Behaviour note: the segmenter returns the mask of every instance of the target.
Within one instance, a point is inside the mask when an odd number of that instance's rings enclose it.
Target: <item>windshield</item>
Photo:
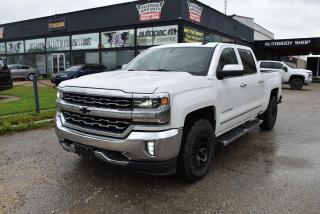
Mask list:
[[[144,52],[135,58],[125,69],[129,71],[148,71],[171,72],[187,72],[193,75],[202,76],[207,75],[210,63],[215,48],[201,47],[173,47],[171,48],[160,48],[150,49]]]
[[[64,71],[62,72],[72,72],[77,71],[83,67],[81,66],[74,66],[72,67],[71,67],[67,69]]]

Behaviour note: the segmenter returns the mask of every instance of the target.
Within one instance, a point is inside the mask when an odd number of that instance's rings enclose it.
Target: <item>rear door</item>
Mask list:
[[[248,119],[252,117],[257,116],[261,109],[263,100],[263,94],[264,84],[263,78],[261,74],[258,70],[256,60],[251,50],[247,49],[238,48],[239,55],[244,68],[245,73],[245,77],[243,89],[245,95],[243,98],[245,101],[246,118]]]

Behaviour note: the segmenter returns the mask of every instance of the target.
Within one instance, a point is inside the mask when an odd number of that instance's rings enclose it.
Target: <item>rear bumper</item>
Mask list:
[[[13,84],[11,80],[10,82],[6,82],[0,83],[0,91],[11,89],[13,86]]]
[[[140,172],[150,174],[163,175],[174,174],[176,170],[176,163],[180,148],[182,137],[182,129],[174,129],[158,132],[143,132],[133,131],[124,139],[119,139],[93,135],[64,127],[62,124],[59,115],[56,118],[56,133],[59,139],[59,142],[66,151],[78,153],[84,150],[93,156],[109,164],[128,167]],[[155,155],[153,156],[148,153],[147,148],[147,142],[154,142]]]

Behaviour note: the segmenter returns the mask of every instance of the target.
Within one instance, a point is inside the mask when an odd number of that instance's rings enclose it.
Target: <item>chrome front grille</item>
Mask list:
[[[81,130],[86,129],[88,133],[89,132],[94,133],[100,132],[104,134],[102,135],[107,135],[111,133],[114,134],[119,135],[123,135],[129,128],[132,122],[131,120],[127,119],[119,119],[109,118],[94,116],[90,115],[90,116],[68,111],[63,111],[62,113],[66,123],[72,126],[77,129],[77,127],[81,128]]]
[[[132,98],[109,97],[94,95],[79,94],[75,93],[74,93],[67,92],[63,93],[63,100],[64,100],[69,103],[78,105],[83,106],[99,108],[112,109],[131,110],[132,108]]]

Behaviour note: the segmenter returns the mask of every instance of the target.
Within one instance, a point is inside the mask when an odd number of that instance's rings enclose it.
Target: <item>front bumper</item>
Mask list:
[[[311,77],[310,79],[306,79],[304,82],[305,85],[310,85],[312,82],[313,81]]]
[[[176,167],[176,161],[179,153],[182,137],[182,129],[173,129],[165,131],[155,132],[149,132],[133,131],[124,139],[119,139],[93,135],[77,131],[63,126],[60,117],[56,116],[56,133],[63,148],[68,151],[76,153],[83,148],[87,148],[88,151],[96,157],[108,163],[120,166],[124,166],[135,169],[137,171],[149,174],[157,174],[159,175],[174,174]],[[148,153],[146,147],[147,142],[154,142],[155,146],[155,155],[153,156]]]

